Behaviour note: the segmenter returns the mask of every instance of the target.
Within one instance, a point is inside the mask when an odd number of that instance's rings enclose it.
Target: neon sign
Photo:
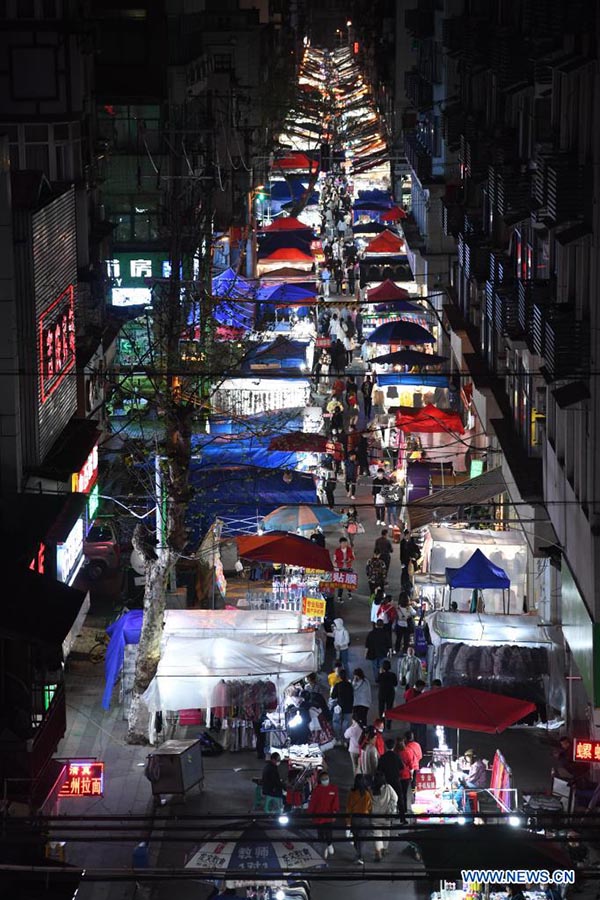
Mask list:
[[[600,741],[584,739],[586,740],[575,739],[573,743],[573,761],[592,763],[590,762],[600,762]]]
[[[29,565],[29,569],[40,574],[45,574],[45,555],[46,549],[44,543],[40,542],[35,555]]]
[[[99,487],[97,482],[89,493],[88,502],[88,531],[99,508]]]
[[[39,334],[39,359],[41,390],[41,402],[45,403],[58,387],[75,364],[74,287],[71,285],[41,313],[38,324]]]
[[[83,554],[84,532],[84,526],[83,519],[79,518],[72,529],[65,541],[57,546],[56,556],[57,576],[58,580],[68,585],[69,580],[76,568]]]
[[[71,762],[67,767],[66,778],[58,794],[59,798],[72,797],[102,797],[104,793],[104,762]]]
[[[85,494],[89,492],[97,477],[98,473],[98,447],[94,446],[79,473],[73,473],[72,478],[72,491]]]

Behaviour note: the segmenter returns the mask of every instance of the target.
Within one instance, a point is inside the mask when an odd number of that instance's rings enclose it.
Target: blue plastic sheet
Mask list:
[[[421,385],[425,386],[447,388],[449,385],[449,378],[445,375],[409,374],[397,373],[377,373],[377,381],[380,386],[405,385]]]
[[[272,439],[272,435],[233,438],[233,439],[215,437],[214,435],[192,435],[192,444],[193,452],[201,457],[195,463],[203,468],[220,465],[242,465],[267,468],[295,468],[298,462],[298,455],[292,451],[268,451],[268,446]]]
[[[139,643],[143,618],[143,610],[131,610],[123,615],[115,622],[106,629],[110,637],[105,660],[105,688],[102,701],[103,709],[109,709],[114,686],[123,666],[125,645]]]

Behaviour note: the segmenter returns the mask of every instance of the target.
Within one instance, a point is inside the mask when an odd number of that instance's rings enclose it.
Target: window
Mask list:
[[[214,55],[214,73],[224,73],[232,71],[232,54],[219,53]]]
[[[130,265],[130,275],[135,278],[152,277],[152,264],[151,260],[143,259],[138,259],[136,260],[131,260]]]

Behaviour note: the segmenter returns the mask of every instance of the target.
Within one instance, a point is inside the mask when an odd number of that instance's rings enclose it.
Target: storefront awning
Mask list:
[[[447,519],[458,512],[460,507],[467,507],[488,502],[494,497],[503,493],[507,490],[501,468],[498,467],[459,485],[451,487],[420,499],[410,504],[409,512],[410,524],[413,529],[420,528],[437,520]]]
[[[9,570],[3,573],[4,598],[0,626],[0,634],[10,639],[25,641],[29,643],[61,648],[77,620],[87,596],[82,592],[46,576],[27,570]]]

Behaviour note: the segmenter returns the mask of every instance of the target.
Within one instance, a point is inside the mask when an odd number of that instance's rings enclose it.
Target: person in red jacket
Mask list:
[[[405,810],[409,810],[408,801],[408,790],[411,779],[411,766],[413,759],[413,755],[407,751],[405,741],[397,737],[394,750],[400,760],[402,767],[399,774],[401,791]]]
[[[340,811],[338,787],[330,783],[329,772],[322,771],[319,776],[319,782],[312,792],[308,803],[308,813],[313,815],[317,830],[318,839],[325,844],[324,857],[334,854],[332,822],[334,822],[333,816]]]
[[[344,536],[339,539],[339,544],[334,553],[334,567],[341,572],[352,572],[352,567],[355,557],[353,550],[348,541]],[[343,601],[343,586],[340,586],[336,597],[341,604]],[[348,590],[348,600],[352,599],[352,592],[350,588]]]
[[[385,722],[383,718],[374,719],[373,725],[375,732],[375,739],[376,737],[375,745],[380,757],[385,753],[385,737],[384,739]]]

